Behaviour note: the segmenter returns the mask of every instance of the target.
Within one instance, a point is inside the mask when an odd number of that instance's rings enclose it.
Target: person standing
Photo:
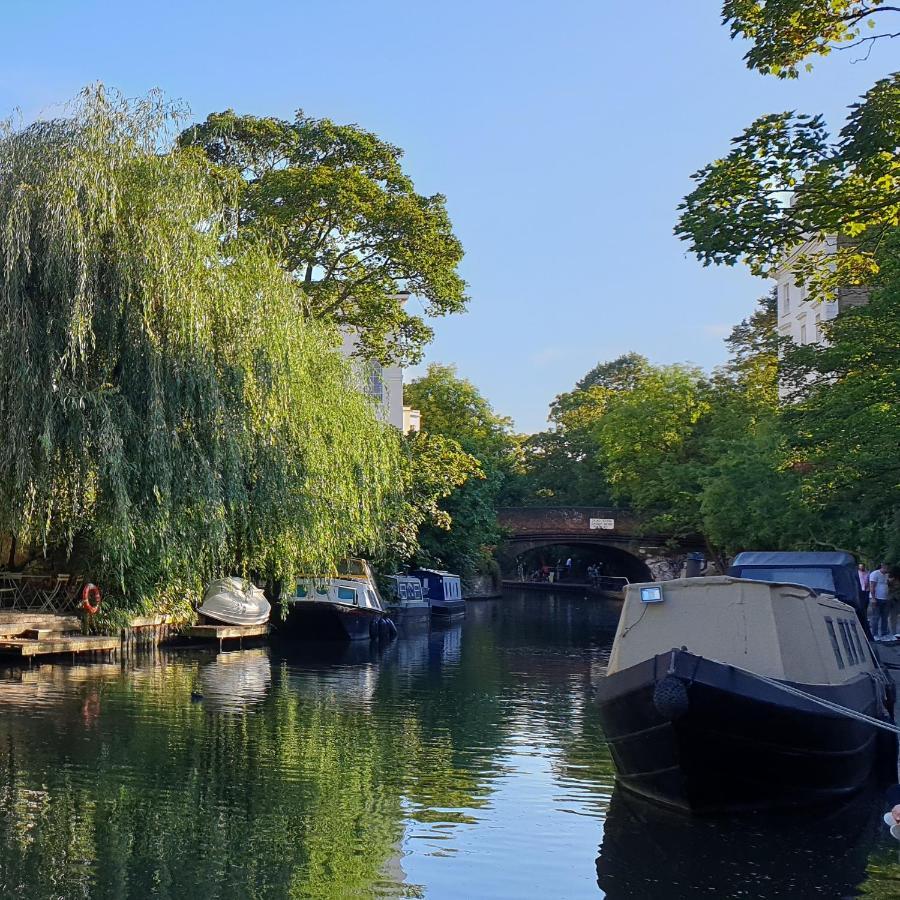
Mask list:
[[[870,574],[864,563],[858,563],[858,570],[857,572],[861,591],[864,596],[868,596],[869,592],[869,576]]]
[[[878,570],[869,573],[869,584],[871,603],[870,609],[871,613],[870,621],[874,641],[892,640],[893,636],[889,632],[890,581],[888,564],[883,562]]]

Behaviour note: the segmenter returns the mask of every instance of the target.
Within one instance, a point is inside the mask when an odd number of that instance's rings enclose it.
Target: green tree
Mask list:
[[[438,435],[456,442],[479,463],[483,478],[472,478],[440,504],[452,522],[449,531],[427,527],[421,533],[421,558],[427,562],[441,563],[467,577],[480,569],[491,556],[501,535],[496,516],[498,501],[516,463],[517,445],[511,431],[511,420],[496,414],[488,402],[471,382],[459,377],[452,366],[431,364],[424,376],[411,382],[404,390],[406,402],[421,410],[424,432],[431,436]]]
[[[722,11],[723,22],[731,28],[732,37],[750,41],[751,45],[744,58],[749,68],[784,78],[796,78],[799,73],[798,65],[811,56],[826,56],[836,49],[847,49],[870,45],[884,39],[900,36],[900,32],[889,31],[897,23],[892,14],[900,13],[900,6],[883,0],[724,0]],[[889,22],[887,30],[882,30],[885,21]]]
[[[797,284],[805,284],[814,299],[829,299],[842,287],[868,284],[878,273],[878,249],[900,218],[900,73],[878,81],[851,110],[846,125],[833,141],[821,117],[784,113],[768,115],[757,120],[735,141],[729,155],[706,166],[693,176],[697,186],[682,202],[676,232],[705,265],[745,261],[756,275],[770,275],[790,255]]]
[[[421,552],[420,535],[424,528],[429,528],[432,535],[451,530],[453,518],[440,504],[470,480],[484,477],[482,467],[476,458],[463,450],[457,441],[436,433],[411,433],[402,438],[403,451],[400,470],[401,489],[397,499],[397,508],[391,516],[386,538],[378,562],[384,571],[395,571],[397,567],[415,558]]]
[[[352,329],[359,336],[361,355],[386,363],[392,360],[416,362],[432,330],[404,306],[408,292],[420,299],[428,316],[441,316],[465,308],[465,284],[456,271],[464,251],[452,231],[443,195],[419,195],[401,165],[402,150],[355,125],[338,125],[326,119],[314,119],[298,111],[294,121],[238,115],[227,109],[184,131],[178,139],[182,147],[199,146],[216,165],[243,177],[235,219],[237,231],[276,233],[283,266],[302,283],[308,313]]]
[[[236,568],[288,579],[299,569],[324,571],[345,551],[376,548],[395,487],[399,450],[396,432],[382,425],[335,346],[339,337],[333,329],[296,316],[297,289],[265,245],[249,233],[223,247],[231,198],[204,156],[194,151],[163,152],[172,110],[155,95],[132,104],[98,90],[86,92],[69,116],[0,134],[0,387],[0,529],[52,553],[75,551],[85,571],[130,604],[158,604],[166,592],[182,601],[209,576]]]
[[[795,465],[803,472],[804,498],[822,522],[824,535],[832,543],[855,550],[872,559],[884,556],[900,560],[900,465],[896,451],[900,443],[900,281],[900,235],[894,234],[882,251],[882,272],[867,306],[847,311],[823,327],[826,343],[798,348],[784,360],[785,385],[792,387],[792,400],[785,408],[786,426],[794,454]]]

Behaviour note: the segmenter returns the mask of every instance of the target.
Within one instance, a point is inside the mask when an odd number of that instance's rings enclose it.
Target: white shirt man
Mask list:
[[[890,596],[888,566],[883,562],[879,569],[870,573],[869,578],[869,584],[871,601],[870,624],[874,640],[879,641],[891,641],[894,636],[889,634],[889,600]]]
[[[879,601],[887,601],[889,598],[889,580],[888,567],[885,563],[879,569],[869,574],[869,585],[872,600]]]

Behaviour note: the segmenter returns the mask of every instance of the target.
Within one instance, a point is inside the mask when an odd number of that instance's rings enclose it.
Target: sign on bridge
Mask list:
[[[615,530],[615,520],[611,518],[589,518],[589,528],[592,530]]]

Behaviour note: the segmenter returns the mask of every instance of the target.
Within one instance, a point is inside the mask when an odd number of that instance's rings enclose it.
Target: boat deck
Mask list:
[[[206,623],[202,623],[187,627],[183,633],[186,637],[207,641],[218,641],[221,650],[224,641],[237,640],[242,647],[244,639],[268,636],[269,624],[265,623],[254,625],[230,625]]]

